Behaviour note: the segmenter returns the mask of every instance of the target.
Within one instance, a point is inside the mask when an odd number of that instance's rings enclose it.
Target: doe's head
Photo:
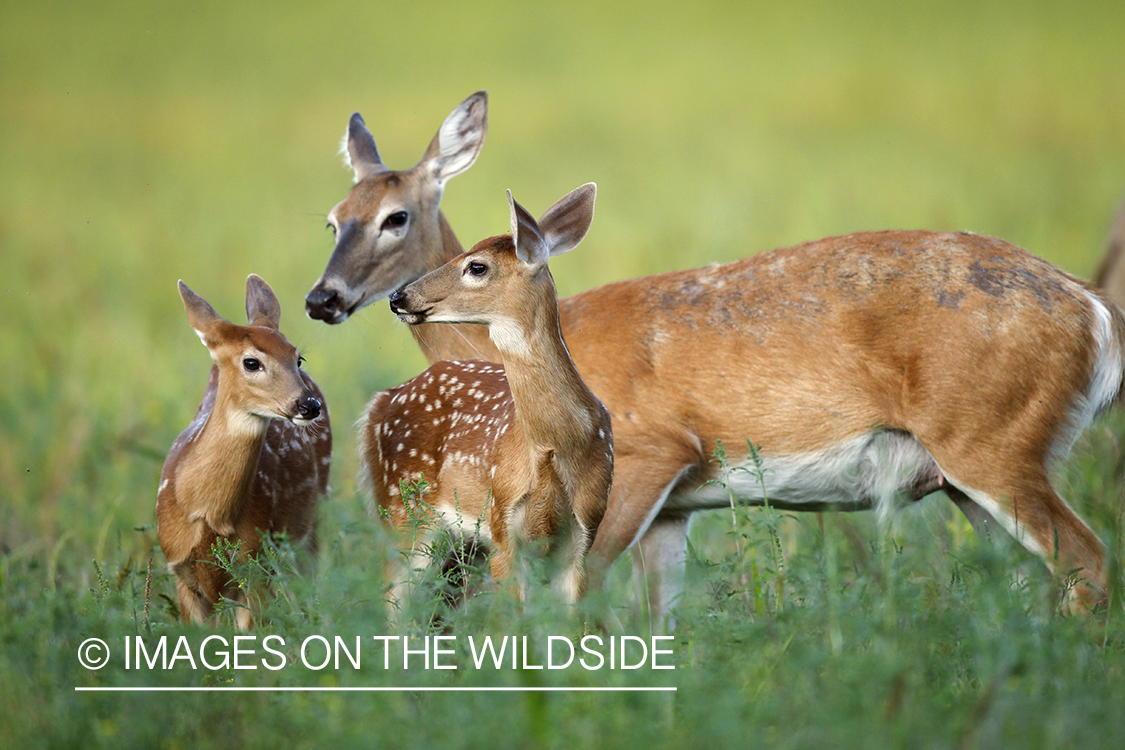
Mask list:
[[[447,256],[439,207],[445,183],[469,168],[479,155],[487,130],[487,93],[480,90],[463,101],[445,120],[418,164],[408,170],[392,170],[383,163],[374,140],[358,112],[349,121],[342,150],[354,172],[355,184],[346,198],[335,206],[327,217],[336,244],[324,272],[306,296],[306,313],[312,318],[338,325],[357,311],[442,264]]]

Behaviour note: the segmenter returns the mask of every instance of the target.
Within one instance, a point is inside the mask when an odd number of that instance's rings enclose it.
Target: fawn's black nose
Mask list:
[[[406,311],[401,306],[405,301],[406,296],[401,288],[389,297],[389,302],[391,310],[397,315]]]
[[[321,402],[316,398],[312,396],[307,396],[300,398],[297,402],[297,414],[303,419],[311,421],[316,419],[321,414]]]

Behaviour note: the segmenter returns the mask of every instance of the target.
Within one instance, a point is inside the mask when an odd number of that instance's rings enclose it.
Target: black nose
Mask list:
[[[389,302],[392,312],[398,314],[404,312],[402,305],[405,302],[406,296],[401,289],[392,294],[389,298]]]
[[[306,313],[310,318],[334,323],[341,311],[339,294],[335,290],[319,289],[314,288],[306,297]]]
[[[297,411],[300,417],[311,421],[316,419],[321,414],[321,404],[319,400],[312,396],[305,396],[298,400],[297,405]]]

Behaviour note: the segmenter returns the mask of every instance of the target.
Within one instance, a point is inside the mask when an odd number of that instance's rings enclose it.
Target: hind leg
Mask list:
[[[980,505],[973,501],[969,496],[952,486],[946,484],[943,488],[950,499],[966,518],[972,527],[977,536],[986,540],[1011,540],[1010,536],[1002,525]]]
[[[1014,547],[1020,546],[1001,524],[967,495],[954,487],[947,485],[943,488],[949,498],[968,521],[979,539],[1001,551],[1006,556],[1010,556]],[[1027,565],[1035,564],[1029,560],[1020,565],[1016,576],[1019,581],[1027,578]]]
[[[978,533],[991,534],[997,526],[1042,559],[1055,576],[1074,576],[1076,582],[1067,595],[1070,610],[1091,610],[1104,600],[1106,589],[1104,574],[1104,548],[1098,538],[1053,489],[1042,467],[1028,467],[1020,475],[998,476],[994,473],[989,476],[978,475],[965,477],[947,474],[954,487],[948,492]]]
[[[683,590],[690,516],[685,515],[661,516],[654,519],[633,550],[634,581],[649,612],[652,633],[660,634],[674,630],[675,620],[672,610],[673,603]]]

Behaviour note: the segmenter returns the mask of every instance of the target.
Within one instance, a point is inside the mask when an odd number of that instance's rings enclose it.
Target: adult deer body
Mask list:
[[[222,319],[208,303],[179,281],[179,288],[190,323],[214,359],[203,400],[194,420],[175,440],[162,470],[156,508],[159,540],[170,569],[175,575],[181,614],[185,621],[203,621],[213,613],[214,604],[224,597],[248,604],[243,591],[214,562],[211,547],[219,537],[241,544],[240,553],[254,555],[262,546],[259,532],[286,533],[293,544],[315,549],[316,511],[319,498],[326,494],[331,452],[331,434],[325,401],[317,385],[300,368],[300,355],[279,331],[280,307],[270,287],[259,277],[253,274],[247,279],[247,326],[239,326]],[[245,606],[237,611],[238,625],[245,630],[251,626],[251,611]]]
[[[555,287],[547,266],[548,256],[572,250],[586,235],[594,210],[594,185],[580,187],[554,205],[538,223],[510,198],[513,233],[482,241],[469,251],[391,296],[391,310],[412,326],[428,323],[485,325],[500,353],[505,368],[481,361],[439,362],[413,380],[373,397],[360,427],[363,471],[377,502],[397,529],[407,529],[417,509],[408,509],[399,495],[399,482],[425,476],[430,483],[429,503],[447,524],[459,524],[466,531],[484,519],[481,530],[495,548],[491,568],[497,582],[509,578],[521,562],[519,548],[541,541],[550,543],[562,564],[554,586],[572,603],[582,595],[585,583],[585,556],[605,509],[613,472],[612,439],[609,414],[580,377],[561,336]]]
[[[718,476],[710,457],[720,439],[729,450],[750,440],[760,446],[766,465],[766,493],[772,505],[797,510],[885,508],[944,489],[978,529],[987,522],[1004,529],[1061,574],[1078,568],[1086,582],[1073,591],[1086,606],[1099,601],[1105,583],[1101,542],[1051,487],[1047,464],[1068,451],[1077,433],[1119,397],[1125,330],[1119,309],[1081,282],[1010,243],[974,234],[890,231],[829,238],[720,265],[617,282],[559,301],[561,325],[572,356],[586,382],[612,413],[615,437],[615,482],[590,555],[591,586],[623,550],[638,542],[634,565],[647,577],[650,604],[659,618],[678,590],[690,513],[727,504],[727,498],[705,482]],[[369,132],[352,127],[348,143],[372,143],[369,149],[349,147],[359,183],[330,216],[364,241],[339,239],[327,271],[313,291],[328,283],[345,302],[329,317],[307,297],[310,314],[337,323],[386,290],[411,281],[431,256],[456,257],[455,243],[423,245],[422,234],[404,234],[393,247],[375,240],[369,216],[381,216],[386,205],[404,205],[389,185],[397,173],[362,161],[375,152]],[[463,169],[472,163],[484,136],[483,105],[476,94],[451,114],[435,139],[442,153],[464,153]],[[472,329],[420,344],[429,360],[472,356],[499,361],[492,342]],[[411,222],[449,232],[437,208],[442,185],[433,183],[428,202],[411,205]],[[735,488],[750,503],[763,502],[757,482]],[[425,181],[425,159],[411,178]]]

